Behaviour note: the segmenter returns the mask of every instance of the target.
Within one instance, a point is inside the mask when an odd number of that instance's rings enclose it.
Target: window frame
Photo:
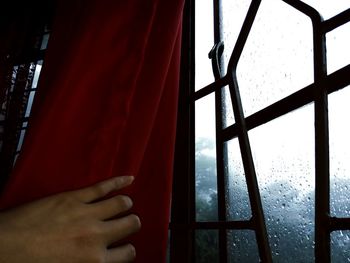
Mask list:
[[[260,4],[262,0],[252,0],[251,4],[229,62],[227,74],[223,76],[219,73],[223,63],[220,59],[220,49],[218,44],[222,41],[222,33],[220,27],[221,5],[220,0],[213,0],[214,14],[214,39],[216,47],[212,51],[212,61],[215,81],[197,91],[194,90],[195,72],[195,0],[187,0],[184,8],[179,107],[174,172],[170,244],[170,262],[195,262],[195,230],[200,229],[215,229],[219,231],[219,262],[227,263],[227,244],[226,229],[254,229],[256,236],[261,262],[272,262],[271,251],[269,247],[263,213],[248,136],[248,131],[271,121],[309,103],[314,102],[315,133],[315,262],[330,262],[330,235],[333,230],[350,230],[350,218],[330,217],[330,187],[328,101],[328,95],[350,85],[350,64],[328,75],[327,73],[325,34],[350,21],[350,8],[325,21],[317,11],[299,0],[281,0],[311,19],[313,32],[314,66],[314,83],[311,84],[247,117],[244,118],[235,70]],[[217,174],[218,182],[218,222],[196,222],[195,213],[195,121],[195,101],[215,92]],[[225,169],[226,156],[224,143],[234,138],[239,139],[242,156],[252,208],[252,221],[226,221],[225,190],[226,186]],[[222,100],[222,90],[227,84],[229,87],[236,123],[222,130],[223,109]]]
[[[26,112],[29,105],[29,97],[32,92],[36,93],[37,87],[32,86],[38,65],[42,65],[45,57],[47,41],[51,31],[52,22],[55,10],[55,1],[40,0],[34,3],[24,3],[20,5],[8,2],[5,9],[1,10],[3,17],[1,17],[2,26],[1,31],[4,39],[0,51],[0,65],[4,72],[0,76],[0,85],[1,90],[5,95],[0,106],[6,105],[2,111],[3,118],[0,122],[1,131],[0,136],[0,191],[4,188],[8,181],[16,160],[20,153],[24,135],[28,127],[30,116],[26,116]]]

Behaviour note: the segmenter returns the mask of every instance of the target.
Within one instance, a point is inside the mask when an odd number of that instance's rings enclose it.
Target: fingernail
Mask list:
[[[134,176],[120,176],[119,178],[118,176],[118,181],[119,179],[121,183],[125,184],[129,184],[133,182],[135,178]]]
[[[125,195],[122,195],[121,197],[124,201],[126,205],[129,209],[133,206],[133,202],[131,198]]]

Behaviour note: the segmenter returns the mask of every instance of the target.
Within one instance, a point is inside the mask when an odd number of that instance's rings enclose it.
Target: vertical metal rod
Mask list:
[[[328,108],[328,98],[325,81],[327,75],[326,52],[325,34],[322,31],[321,26],[322,20],[318,21],[313,20],[314,69],[314,74],[315,88],[314,92],[315,98],[315,164],[316,177],[315,180],[316,184],[315,195],[315,256],[316,262],[330,262],[330,242],[329,219],[329,215],[330,207],[329,203],[330,199],[329,180],[329,143]]]
[[[190,157],[189,164],[189,176],[190,202],[190,211],[189,220],[192,227],[196,220],[196,191],[195,186],[196,182],[195,159],[195,102],[189,99],[192,97],[195,92],[195,50],[195,16],[195,7],[196,0],[186,0],[186,5],[188,1],[189,9],[189,36],[189,65],[190,69],[189,78],[189,96],[185,99],[189,104],[189,114],[190,122],[189,126],[190,138],[190,148],[189,153]],[[195,229],[191,228],[189,233],[191,240],[190,246],[191,248],[189,257],[191,261],[187,263],[191,263],[195,262],[196,255],[195,252]]]
[[[195,153],[194,101],[188,100],[194,92],[194,78],[195,70],[194,63],[195,53],[194,46],[195,37],[194,26],[195,18],[194,14],[195,0],[186,0],[184,11],[183,21],[182,47],[179,98],[178,117],[177,136],[175,152],[173,189],[171,220],[174,226],[171,230],[170,241],[170,262],[175,263],[181,262],[186,263],[191,263],[195,262],[194,242],[195,238],[195,230],[191,227],[195,221]]]
[[[329,197],[330,193],[329,188],[330,176],[329,165],[329,134],[328,111],[328,99],[326,83],[327,72],[326,51],[325,31],[323,27],[325,24],[319,12],[310,6],[298,0],[283,0],[311,18],[313,26],[314,69],[314,92],[315,126],[315,208],[315,258],[316,262],[330,262],[330,218],[329,214],[330,210]]]
[[[219,139],[221,132],[223,128],[223,106],[222,101],[223,97],[222,89],[220,89],[215,92],[215,105],[216,127],[216,152],[217,184],[218,206],[218,217],[219,221],[226,221],[226,197],[225,193],[226,187],[225,173],[226,153],[226,149],[225,145],[223,141]],[[220,21],[221,23],[221,0],[213,0],[214,22],[214,44],[220,43],[222,39],[221,34],[222,36]],[[219,231],[219,263],[227,263],[227,230],[220,228]],[[216,70],[213,66],[213,71],[218,73],[216,74],[214,73],[216,80],[222,77],[220,68],[222,68],[222,62],[221,55],[217,56],[218,48],[213,56],[215,56],[212,61],[215,63],[218,68]]]

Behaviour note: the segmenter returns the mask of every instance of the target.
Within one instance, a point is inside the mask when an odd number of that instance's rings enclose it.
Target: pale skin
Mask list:
[[[132,206],[132,202],[129,197],[120,195],[104,200],[98,201],[109,193],[123,188],[131,184],[134,178],[130,176],[121,176],[104,181],[92,186],[78,190],[58,194],[41,199],[0,213],[0,263],[120,263],[133,262],[136,255],[135,249],[130,243],[109,249],[110,245],[121,240],[138,231],[141,226],[139,218],[134,214],[118,217],[121,213],[127,212]]]

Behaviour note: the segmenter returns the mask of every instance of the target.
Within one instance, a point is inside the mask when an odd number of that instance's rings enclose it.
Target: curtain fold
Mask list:
[[[182,8],[184,0],[169,1],[163,0],[146,1],[142,0],[117,1],[113,0],[97,1],[60,1],[39,85],[39,89],[33,108],[30,126],[19,158],[10,179],[0,199],[0,208],[6,208],[59,192],[80,188],[111,177],[128,174],[135,175],[136,179],[132,187],[122,193],[132,196],[134,203],[133,212],[141,217],[142,231],[130,238],[137,250],[137,262],[164,262],[167,238],[170,204],[174,142],[175,138],[181,33]]]

